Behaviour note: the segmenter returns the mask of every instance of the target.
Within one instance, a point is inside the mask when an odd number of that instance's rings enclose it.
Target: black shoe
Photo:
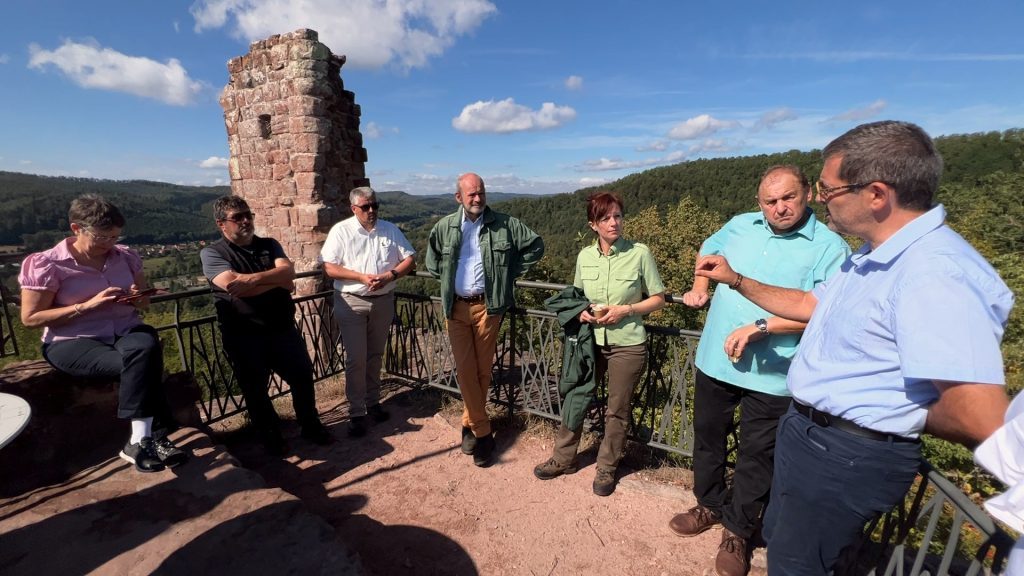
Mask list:
[[[616,473],[615,469],[610,469],[598,468],[595,477],[593,484],[593,493],[603,497],[611,495],[614,491],[616,486]]]
[[[390,413],[384,409],[380,404],[376,404],[367,408],[367,413],[374,421],[379,423],[386,421],[390,418]]]
[[[348,429],[348,436],[351,437],[356,438],[365,436],[367,431],[365,422],[366,418],[365,416],[355,416],[350,418],[350,421]]]
[[[260,432],[260,437],[265,450],[269,455],[277,457],[284,456],[287,452],[287,445],[284,439],[278,430],[264,430]]]
[[[541,480],[546,480],[553,479],[564,474],[574,474],[578,469],[575,460],[567,464],[562,464],[553,457],[533,468],[535,477]]]
[[[477,442],[476,438],[469,427],[462,427],[462,437],[461,450],[463,454],[472,455]]]
[[[473,451],[473,456],[474,464],[479,467],[489,467],[492,463],[492,458],[495,445],[492,433],[485,436],[477,438]]]
[[[165,435],[154,440],[154,448],[157,455],[161,462],[168,468],[173,468],[185,463],[189,457],[187,453],[181,450],[171,441]]]
[[[137,471],[145,473],[163,471],[165,467],[156,452],[154,443],[151,437],[144,437],[137,443],[127,443],[122,450],[119,455],[123,459],[134,464]]]
[[[326,427],[318,421],[317,422],[303,425],[301,431],[300,436],[314,444],[321,445],[326,445],[332,443],[332,437]]]

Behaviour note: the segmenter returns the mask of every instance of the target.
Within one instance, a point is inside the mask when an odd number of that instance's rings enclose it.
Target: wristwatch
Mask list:
[[[769,335],[768,327],[767,324],[767,320],[762,318],[763,319],[757,319],[754,324],[760,332],[764,335]]]
[[[389,271],[393,278],[397,280],[399,277],[399,275],[394,268]]]

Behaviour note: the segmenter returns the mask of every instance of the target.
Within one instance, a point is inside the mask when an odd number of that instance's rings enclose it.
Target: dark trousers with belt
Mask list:
[[[110,344],[90,338],[79,338],[58,341],[43,345],[43,357],[57,369],[72,376],[87,378],[104,377],[119,378],[118,399],[118,417],[128,419],[154,417],[154,429],[164,431],[174,426],[162,384],[163,372],[163,360],[160,342],[155,329],[149,325],[139,324]]]
[[[890,510],[903,498],[916,476],[920,462],[920,443],[865,438],[832,426],[821,426],[792,408],[780,419],[775,456],[775,475],[763,529],[768,546],[768,573],[797,576],[830,574],[844,548],[855,541],[869,521]]]
[[[241,326],[221,326],[224,347],[242,391],[251,422],[263,433],[279,434],[279,420],[268,394],[269,377],[272,371],[278,374],[289,386],[296,417],[301,426],[319,422],[313,383],[313,368],[303,339],[294,327],[272,329],[246,323]]]
[[[723,525],[733,533],[748,539],[756,532],[769,497],[773,474],[773,458],[778,420],[787,410],[791,402],[789,396],[777,396],[738,387],[710,377],[697,369],[694,410],[695,437],[693,458],[694,478],[694,492],[699,504],[721,514]],[[726,483],[727,439],[734,426],[735,410],[740,406],[739,437],[736,462],[731,489]]]

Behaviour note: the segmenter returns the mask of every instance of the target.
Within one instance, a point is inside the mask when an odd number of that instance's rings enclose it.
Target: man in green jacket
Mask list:
[[[459,177],[455,197],[460,206],[458,211],[443,218],[432,229],[427,246],[425,266],[429,273],[440,279],[442,303],[456,368],[457,380],[464,403],[462,419],[462,452],[473,455],[476,466],[485,467],[491,464],[494,442],[486,407],[499,329],[504,312],[513,304],[514,280],[523,274],[543,256],[544,244],[540,237],[516,218],[487,208],[484,182],[478,174],[468,173]]]

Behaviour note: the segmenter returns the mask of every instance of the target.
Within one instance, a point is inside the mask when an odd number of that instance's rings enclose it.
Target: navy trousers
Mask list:
[[[871,440],[829,427],[821,427],[791,408],[779,421],[775,455],[775,473],[762,533],[767,541],[768,573],[772,575],[800,576],[809,575],[824,576],[830,573],[844,548],[855,542],[867,522],[890,510],[902,500],[916,476],[920,462],[920,443]]]

